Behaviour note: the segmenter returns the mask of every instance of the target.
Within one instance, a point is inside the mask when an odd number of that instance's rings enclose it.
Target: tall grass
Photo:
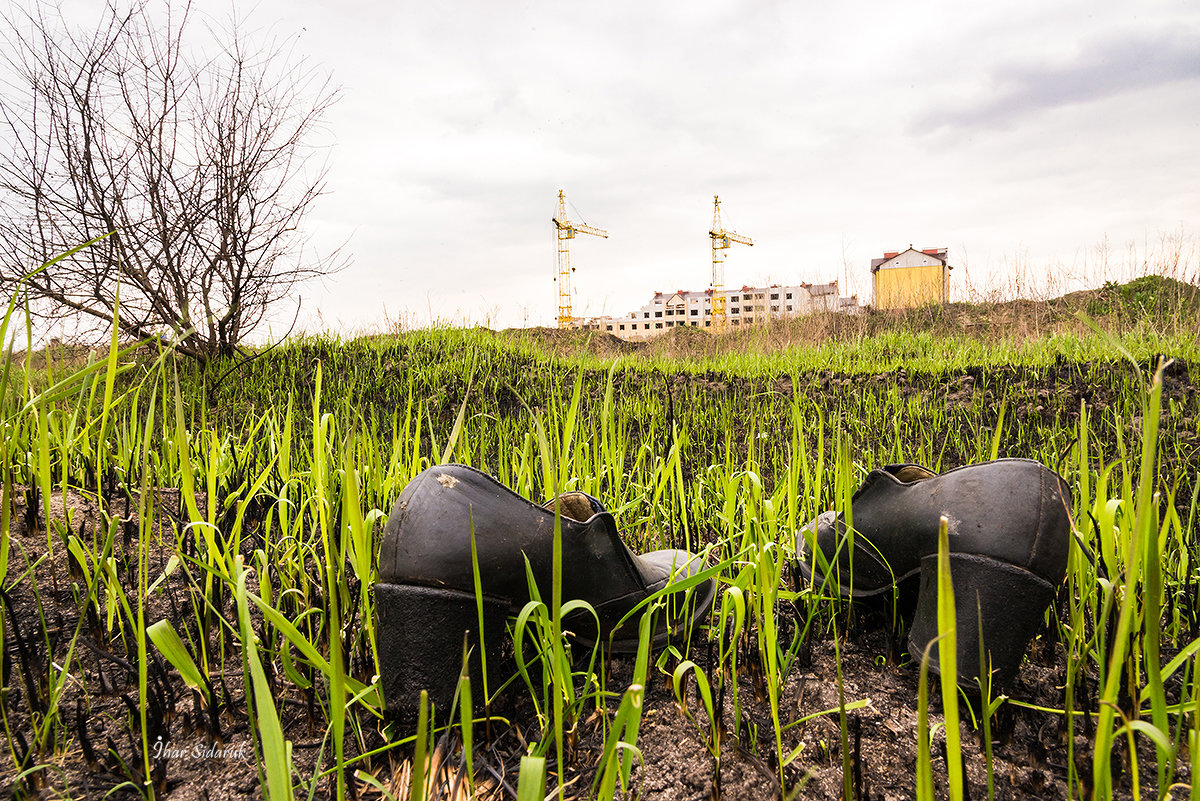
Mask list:
[[[500,687],[461,685],[459,716],[417,736],[389,724],[379,692],[373,586],[378,531],[399,489],[430,464],[454,460],[480,467],[536,501],[576,488],[604,499],[636,551],[668,546],[708,552],[719,598],[707,628],[654,659],[644,622],[631,686],[614,686],[602,649],[583,649],[564,634],[562,619],[575,610],[561,575],[512,624],[520,673],[502,682],[535,711],[520,724],[529,746],[519,792],[541,798],[583,774],[592,794],[606,799],[632,790],[645,755],[638,739],[644,708],[669,681],[719,780],[730,750],[769,760],[780,794],[791,794],[806,770],[798,722],[784,707],[784,691],[805,647],[845,631],[851,610],[838,598],[785,586],[796,530],[822,509],[848,509],[851,492],[873,466],[911,460],[938,470],[1002,455],[1036,458],[1062,471],[1074,489],[1078,545],[1072,548],[1064,607],[1047,617],[1047,636],[1063,644],[1066,680],[1063,719],[1068,732],[1095,726],[1092,775],[1069,774],[1071,795],[1110,798],[1127,790],[1109,774],[1114,756],[1150,742],[1156,768],[1139,776],[1162,791],[1195,773],[1198,746],[1196,592],[1194,452],[1158,435],[1166,420],[1176,433],[1200,416],[1195,398],[1173,396],[1170,415],[1160,417],[1168,367],[1159,366],[1148,386],[1113,364],[1121,347],[1139,364],[1161,352],[1194,359],[1196,340],[1135,330],[1113,342],[1093,333],[1057,332],[1036,341],[991,342],[919,331],[888,331],[767,354],[714,353],[703,358],[559,356],[488,333],[449,330],[371,341],[300,340],[246,365],[176,366],[167,349],[135,350],[112,339],[105,357],[74,370],[17,363],[8,348],[1,389],[0,582],[36,619],[0,634],[11,683],[30,676],[25,710],[3,703],[7,759],[29,792],[51,783],[55,759],[96,735],[67,711],[77,697],[101,705],[105,694],[78,653],[84,637],[131,665],[138,703],[116,756],[130,785],[149,798],[161,792],[172,768],[150,757],[176,702],[159,689],[174,680],[203,714],[205,737],[228,737],[220,712],[234,704],[252,723],[257,766],[269,797],[288,797],[304,783],[281,706],[302,707],[326,743],[312,775],[335,797],[411,748],[414,798],[424,793],[427,744],[455,731],[470,786],[477,771],[477,704],[488,710]],[[950,787],[961,787],[961,751],[952,688],[942,687]],[[23,496],[42,554],[17,548],[13,500]],[[589,763],[573,746],[589,716],[601,720],[602,747]],[[47,599],[69,597],[66,640],[50,643]],[[77,574],[75,595],[44,592],[56,559]],[[80,497],[94,498],[103,526],[54,511]],[[1075,709],[1083,681],[1100,687],[1097,710]],[[932,792],[931,763],[923,760],[913,787],[923,798]],[[761,710],[766,746],[744,724],[749,707]],[[1064,389],[1030,399],[1023,380]],[[980,716],[989,748],[997,698]],[[831,714],[861,708],[866,700],[845,696]],[[1082,404],[1071,390],[1081,387],[1104,404]],[[8,344],[13,301],[0,329]]]

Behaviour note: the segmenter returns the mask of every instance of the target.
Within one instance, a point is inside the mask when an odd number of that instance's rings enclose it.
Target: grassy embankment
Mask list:
[[[694,636],[713,642],[702,668],[678,650],[637,659],[632,687],[610,685],[602,661],[566,657],[552,608],[530,609],[527,635],[542,653],[525,688],[533,713],[520,723],[530,750],[520,778],[522,792],[583,776],[605,798],[630,780],[645,686],[661,672],[681,694],[694,676],[693,721],[719,766],[727,726],[713,705],[728,695],[733,709],[760,686],[772,726],[762,737],[781,788],[803,781],[807,758],[780,707],[780,692],[803,649],[855,625],[843,602],[787,586],[788,566],[799,526],[823,509],[843,507],[868,469],[907,460],[938,470],[1002,455],[1035,458],[1058,469],[1074,488],[1077,538],[1061,603],[1047,617],[1045,635],[1064,655],[1066,729],[1089,734],[1095,754],[1084,771],[1070,753],[1066,781],[1073,796],[1122,797],[1144,784],[1160,791],[1196,773],[1200,749],[1200,551],[1196,536],[1200,407],[1194,296],[1133,288],[1084,299],[1112,335],[1101,335],[1054,306],[1039,307],[1035,331],[1019,309],[964,307],[846,320],[816,318],[764,327],[715,342],[682,332],[635,350],[597,339],[445,329],[353,341],[299,340],[243,365],[194,366],[110,347],[89,367],[16,357],[4,366],[0,467],[5,499],[25,501],[21,521],[3,504],[0,580],[6,590],[4,749],[17,791],[78,786],[62,755],[80,752],[139,792],[165,791],[180,763],[153,759],[154,745],[186,701],[199,711],[196,725],[218,742],[239,714],[246,720],[264,792],[275,799],[318,784],[342,798],[349,782],[365,789],[389,759],[414,747],[381,717],[371,589],[380,520],[405,482],[429,464],[453,460],[481,467],[532,499],[578,487],[609,505],[634,549],[669,546],[707,552],[720,583],[713,623]],[[456,741],[478,744],[485,735],[484,688],[472,686],[473,713],[455,717]],[[581,722],[603,709],[600,762],[571,755]],[[93,745],[88,720],[99,709],[126,735]],[[96,519],[60,513],[52,499],[90,498]],[[316,732],[321,756],[300,760],[292,745]],[[286,704],[307,708],[308,728],[298,734]],[[986,734],[991,713],[964,720]],[[844,724],[840,754],[849,776],[849,745]],[[464,782],[484,781],[466,757]],[[924,771],[913,777],[914,792],[929,793]],[[954,767],[940,781],[957,797]],[[1160,354],[1180,360],[1160,370]],[[948,715],[954,692],[941,689]],[[434,742],[418,737],[418,756]]]

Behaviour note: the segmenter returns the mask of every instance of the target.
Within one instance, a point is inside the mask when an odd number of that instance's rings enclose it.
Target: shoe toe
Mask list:
[[[662,646],[671,637],[687,631],[696,621],[702,619],[711,609],[716,588],[716,579],[710,578],[693,583],[679,592],[666,592],[667,607],[665,616],[660,612],[652,644],[656,648]],[[706,568],[705,558],[683,550],[665,549],[636,556],[638,567],[645,581],[645,594],[650,595],[695,576]],[[631,653],[637,650],[637,626],[622,626],[612,644],[615,653]]]
[[[677,582],[696,574],[704,568],[704,559],[683,550],[673,549],[664,549],[637,556],[644,577],[655,591],[670,582]]]
[[[695,576],[705,569],[706,565],[704,557],[695,555],[683,550],[668,549],[651,552],[638,558],[641,562],[659,572],[661,577],[648,586],[648,590],[655,592],[671,584],[677,584]],[[694,607],[698,616],[710,608],[716,585],[715,579],[709,578],[692,586],[692,595],[696,602]]]
[[[796,535],[795,548],[797,579],[802,578],[811,584],[815,573],[820,573],[820,563],[814,559],[814,548],[821,551],[827,560],[831,558],[835,547],[838,529],[838,517],[836,511],[830,510],[820,514],[813,520],[804,525]]]

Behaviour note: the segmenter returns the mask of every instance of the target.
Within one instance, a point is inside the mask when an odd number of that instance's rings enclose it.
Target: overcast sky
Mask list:
[[[553,324],[556,311],[554,215],[558,189],[565,189],[574,219],[608,229],[610,239],[580,236],[572,243],[576,314],[620,314],[639,307],[654,290],[704,289],[710,281],[709,229],[713,194],[720,194],[726,225],[754,238],[756,245],[729,250],[726,284],[842,281],[843,290],[870,302],[869,261],[886,250],[945,245],[955,266],[951,286],[1019,273],[1027,283],[1052,270],[1060,283],[1098,269],[1106,241],[1112,263],[1157,247],[1163,236],[1182,234],[1194,249],[1200,212],[1200,2],[832,3],[427,3],[354,0],[263,0],[238,8],[252,27],[297,37],[297,49],[332,73],[344,94],[329,116],[329,191],[307,223],[320,250],[344,242],[353,263],[339,275],[304,292],[309,326],[362,331],[387,315],[420,325],[432,319],[502,326]]]

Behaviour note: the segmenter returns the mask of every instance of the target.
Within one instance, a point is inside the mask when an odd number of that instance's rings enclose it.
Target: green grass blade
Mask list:
[[[242,564],[242,558],[239,554],[236,558],[237,567],[236,596],[239,630],[242,643],[243,658],[252,684],[255,720],[251,723],[258,730],[266,778],[265,794],[270,801],[291,801],[294,797],[291,771],[290,744],[285,739],[271,689],[259,657],[251,618],[246,583],[247,573]]]
[[[147,635],[158,650],[179,673],[186,685],[192,689],[198,691],[208,698],[207,685],[197,665],[176,631],[168,620],[163,618],[146,629]]]
[[[954,594],[950,570],[948,520],[944,516],[940,518],[938,540],[938,595],[939,667],[945,729],[949,796],[954,801],[961,801],[964,797],[964,784],[957,683],[957,624]]]
[[[546,770],[544,757],[536,756],[522,756],[519,771],[517,793],[517,801],[543,801],[545,793]]]

